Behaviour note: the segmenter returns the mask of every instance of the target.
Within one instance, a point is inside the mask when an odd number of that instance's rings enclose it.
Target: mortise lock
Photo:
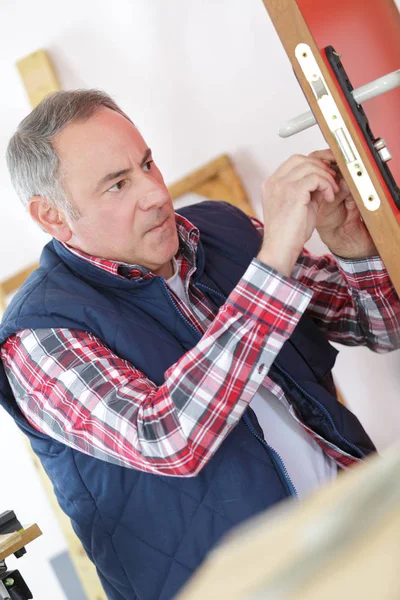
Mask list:
[[[392,159],[392,156],[388,148],[387,148],[385,140],[382,138],[377,138],[374,142],[374,146],[378,153],[382,161],[386,163],[387,162]]]

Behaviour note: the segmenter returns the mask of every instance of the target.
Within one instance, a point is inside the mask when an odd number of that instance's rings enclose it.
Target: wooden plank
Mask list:
[[[393,202],[380,175],[370,152],[362,140],[360,132],[353,117],[349,113],[342,94],[325,63],[297,3],[293,0],[262,0],[269,14],[293,67],[295,73],[326,140],[333,152],[336,160],[356,201],[363,219],[375,243],[398,293],[400,292],[400,226],[393,209]],[[300,43],[305,43],[309,45],[347,127],[381,201],[380,209],[372,212],[365,207],[349,173],[340,149],[333,135],[330,131],[323,117],[315,97],[305,77],[295,56],[295,48]],[[313,9],[324,10],[324,3],[314,3]],[[356,14],[351,16],[356,19]]]
[[[212,200],[224,200],[240,208],[245,212],[250,215],[254,214],[249,198],[239,177],[228,155],[221,155],[182,179],[178,182],[168,187],[173,201],[188,193],[196,193]]]
[[[13,554],[42,535],[42,532],[37,524],[33,524],[17,532],[9,533],[11,534],[0,535],[0,561],[5,560],[9,556]]]
[[[7,279],[2,282],[1,287],[3,291],[6,295],[10,294],[19,289],[24,282],[28,277],[39,265],[38,263],[33,263],[16,274]]]
[[[202,600],[206,598],[228,598],[232,600],[258,600],[262,599],[297,600],[336,600],[340,598],[353,598],[367,600],[392,600],[400,598],[400,580],[398,569],[400,550],[400,446],[390,448],[384,457],[372,456],[364,463],[350,469],[331,483],[302,501],[289,500],[234,529],[209,556],[175,600]]]
[[[60,86],[54,68],[48,55],[45,50],[41,49],[23,58],[16,63],[25,88],[30,100],[32,107],[36,107],[42,100],[46,96],[50,93],[60,90]]]
[[[168,186],[172,199],[174,200],[187,193],[194,192],[198,186],[202,185],[209,180],[211,180],[218,177],[221,170],[230,165],[230,161],[227,155],[221,155],[221,156],[211,161],[205,165],[180,179],[179,181],[169,186]]]
[[[2,285],[0,283],[0,318],[1,318],[6,308],[7,304],[6,294],[4,289]]]

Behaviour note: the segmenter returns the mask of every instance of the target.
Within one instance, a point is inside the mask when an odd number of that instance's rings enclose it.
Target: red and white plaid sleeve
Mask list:
[[[62,329],[24,330],[6,340],[1,352],[3,363],[17,402],[30,423],[37,429],[72,447],[104,460],[154,473],[175,476],[193,476],[201,470],[237,422],[267,374],[269,368],[283,344],[290,336],[310,301],[312,293],[302,284],[278,274],[254,258],[244,275],[199,342],[165,373],[165,383],[158,388],[131,364],[112,353],[98,338],[86,333]]]
[[[330,340],[347,345],[364,345],[378,353],[385,353],[400,347],[400,301],[382,261],[379,256],[355,260],[344,259],[330,254],[316,256],[304,249],[298,259],[291,277],[302,283],[314,293],[307,311]],[[263,234],[263,223],[252,217],[252,222],[259,232]]]

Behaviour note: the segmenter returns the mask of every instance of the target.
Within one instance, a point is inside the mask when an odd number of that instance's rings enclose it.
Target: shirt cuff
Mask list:
[[[349,285],[353,288],[361,290],[367,290],[385,284],[391,283],[387,270],[380,256],[376,256],[359,259],[345,259],[338,256],[334,255],[337,262],[338,266]]]
[[[228,298],[228,303],[238,311],[266,326],[284,330],[290,329],[286,334],[290,334],[305,311],[313,295],[312,291],[304,285],[294,279],[287,277],[255,258],[250,264],[240,281]]]

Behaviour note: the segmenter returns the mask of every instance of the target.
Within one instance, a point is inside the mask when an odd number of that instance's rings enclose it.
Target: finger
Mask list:
[[[328,148],[329,149],[318,150],[313,152],[309,154],[309,157],[314,158],[316,158],[320,160],[328,160],[332,162],[335,162],[335,158],[333,152]]]
[[[336,178],[335,179],[336,183],[338,183],[338,189],[337,188],[336,194],[335,201],[337,204],[341,204],[343,202],[347,199],[353,200],[353,198],[349,189],[346,183],[343,179],[338,182]]]
[[[335,201],[339,204],[343,202],[344,200],[349,199],[353,200],[353,198],[351,194],[351,192],[347,184],[343,178],[338,180],[336,177],[335,180],[338,186],[338,190],[336,193],[336,197]]]
[[[302,155],[294,155],[286,161],[277,169],[272,177],[282,178],[290,174],[293,170],[302,165],[307,164],[314,164],[315,166],[319,166],[323,165],[325,169],[328,168],[333,171],[326,163],[319,159]],[[329,160],[330,164],[333,161]]]
[[[335,199],[335,189],[334,185],[337,185],[326,177],[315,173],[313,173],[304,177],[299,183],[299,190],[306,192],[310,194],[310,200],[312,192],[320,192],[322,199],[328,202],[333,202]]]
[[[299,154],[292,156],[281,165],[275,172],[273,176],[279,178],[283,178],[295,168],[300,165],[304,163],[307,157]]]
[[[319,176],[328,178],[335,190],[335,193],[338,193],[340,189],[336,181],[334,174],[324,165],[319,162],[316,164],[309,162],[307,162],[300,165],[293,170],[286,178],[288,180],[294,183],[307,177],[308,175],[315,174]]]
[[[334,174],[336,180],[339,185],[342,178],[343,180],[343,176],[339,167],[335,161],[329,160],[324,160],[321,162],[325,163]]]
[[[352,197],[345,199],[345,205],[346,209],[350,211],[354,210],[358,210],[357,204],[356,203]]]
[[[342,177],[339,181],[339,186],[342,192],[346,194],[350,194],[350,190],[344,178]]]

